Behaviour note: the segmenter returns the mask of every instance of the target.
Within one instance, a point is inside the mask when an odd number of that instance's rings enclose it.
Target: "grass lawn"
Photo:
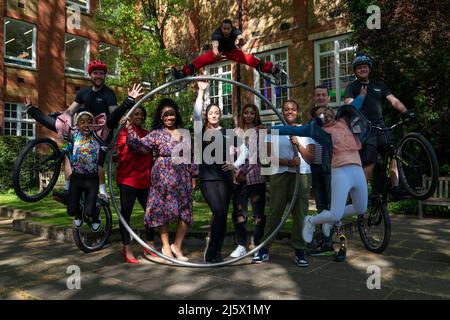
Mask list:
[[[30,220],[58,226],[70,227],[72,223],[72,218],[67,215],[66,207],[49,196],[38,202],[32,203],[28,203],[21,200],[13,193],[0,193],[0,205],[32,212],[36,212],[48,214],[46,217],[30,217]],[[207,230],[210,222],[211,212],[206,203],[200,202],[194,202],[194,223],[190,230],[196,231]],[[143,228],[143,211],[139,204],[136,202],[131,221],[132,228]],[[232,206],[230,205],[227,230],[230,231],[234,229],[231,219]],[[113,228],[118,228],[118,218],[111,204],[111,209],[113,213]],[[290,231],[292,227],[292,220],[290,216],[282,229],[283,230]],[[250,218],[249,220],[248,227],[249,231],[253,229],[253,225]],[[175,230],[175,225],[172,225],[172,229]],[[268,208],[266,208],[266,213],[268,212]]]

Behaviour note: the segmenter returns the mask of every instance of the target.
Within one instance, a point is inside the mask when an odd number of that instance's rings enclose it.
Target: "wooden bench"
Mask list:
[[[419,219],[423,219],[423,209],[424,205],[445,206],[450,206],[450,200],[449,187],[450,177],[440,177],[435,192],[432,197],[431,197],[426,200],[419,200]],[[424,182],[430,184],[428,180]]]

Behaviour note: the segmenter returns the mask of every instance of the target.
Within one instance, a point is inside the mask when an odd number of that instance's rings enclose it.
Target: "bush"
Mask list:
[[[14,165],[15,160],[19,152],[27,142],[27,137],[9,136],[0,136],[0,191],[4,192],[12,188],[12,169]]]

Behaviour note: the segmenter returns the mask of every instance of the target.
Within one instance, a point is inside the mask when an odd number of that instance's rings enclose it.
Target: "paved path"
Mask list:
[[[292,251],[286,243],[278,242],[270,250],[270,263],[251,265],[249,259],[237,265],[212,269],[199,269],[176,267],[142,260],[140,265],[124,264],[119,253],[119,242],[99,252],[91,254],[83,254],[74,245],[43,239],[13,231],[11,227],[11,220],[0,220],[0,299],[234,299],[444,299],[450,299],[450,221],[446,219],[430,219],[418,220],[414,218],[394,217],[393,222],[393,232],[390,246],[383,255],[372,254],[364,249],[357,234],[349,243],[348,260],[344,263],[334,263],[330,257],[310,258],[310,268],[302,269],[294,264]],[[71,290],[67,289],[67,267],[75,264],[81,269],[81,290]],[[381,267],[381,289],[369,290],[366,285],[368,276],[367,269],[371,264]],[[192,250],[185,253],[200,262],[201,250],[199,240],[191,240],[185,245]],[[136,245],[135,252],[141,252],[141,248]]]

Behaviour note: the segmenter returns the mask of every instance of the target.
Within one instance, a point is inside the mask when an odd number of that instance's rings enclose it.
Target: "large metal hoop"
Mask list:
[[[112,177],[112,161],[113,153],[109,152],[106,159],[108,166],[108,183],[111,201],[120,221],[123,225],[136,241],[149,251],[154,253],[158,256],[176,265],[181,266],[200,268],[221,267],[237,262],[255,253],[276,235],[292,211],[298,195],[300,184],[300,177],[299,166],[296,170],[296,181],[294,195],[290,203],[279,224],[267,238],[255,248],[240,257],[218,263],[206,264],[202,264],[189,262],[185,262],[166,256],[152,248],[136,234],[123,218],[114,196]],[[211,76],[195,76],[176,80],[162,85],[148,93],[137,103],[133,107],[127,114],[127,117],[131,115],[135,109],[142,105],[144,102],[154,95],[168,87],[172,86],[181,82],[198,81],[216,81],[229,83],[242,88],[252,93],[259,98],[271,108],[278,117],[281,122],[286,125],[286,122],[280,113],[271,102],[260,93],[254,89],[242,83],[229,79]],[[112,141],[112,145],[116,144],[118,136],[122,126],[121,124],[115,133]],[[292,230],[292,232],[300,232],[300,230]]]

